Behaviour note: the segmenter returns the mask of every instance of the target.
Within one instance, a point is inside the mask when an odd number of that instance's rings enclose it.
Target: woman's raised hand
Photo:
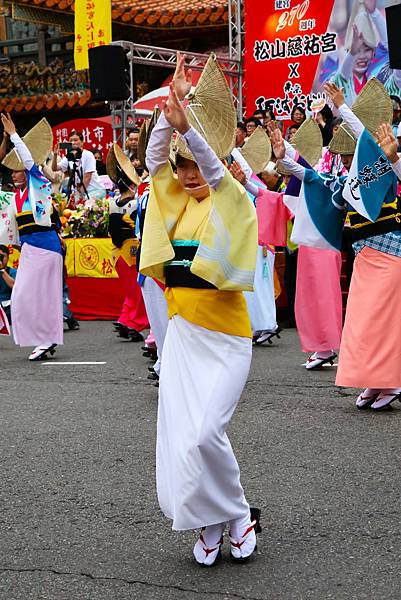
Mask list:
[[[397,162],[399,158],[397,152],[398,146],[397,141],[394,135],[391,125],[387,123],[383,123],[385,124],[380,125],[376,135],[377,135],[379,145],[388,159],[393,163]]]
[[[10,136],[17,132],[16,131],[15,125],[9,113],[2,113],[1,115],[1,119],[4,129],[4,131]]]
[[[273,151],[275,156],[277,160],[284,158],[286,151],[284,141],[280,130],[281,129],[277,128],[272,132],[270,137]]]
[[[186,72],[185,67],[185,54],[183,55],[179,52],[177,52],[177,62],[175,72],[173,78],[176,93],[179,100],[183,100],[190,91],[192,86],[192,72],[189,68]]]
[[[174,80],[170,84],[170,93],[164,107],[164,113],[167,120],[172,127],[177,130],[180,134],[184,134],[190,129],[190,125],[186,114],[177,94]]]
[[[239,181],[242,185],[246,185],[246,177],[244,172],[238,162],[234,161],[236,162],[233,162],[230,168],[230,171],[233,177]]]
[[[345,102],[344,91],[338,87],[338,86],[331,82],[328,82],[324,84],[323,88],[326,93],[330,98],[336,108],[340,108]]]
[[[271,137],[273,132],[277,129],[279,129],[279,126],[276,120],[271,120],[267,125],[267,133],[269,137],[270,139]]]

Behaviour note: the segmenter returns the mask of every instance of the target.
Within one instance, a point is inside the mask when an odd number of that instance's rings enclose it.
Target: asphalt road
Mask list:
[[[400,546],[400,449],[401,405],[383,414],[356,411],[353,391],[335,389],[333,368],[310,374],[301,367],[302,357],[294,330],[288,330],[273,347],[256,348],[250,379],[229,431],[242,471],[242,482],[250,503],[261,507],[263,531],[259,538],[257,557],[246,565],[232,565],[227,559],[228,547],[224,551],[224,559],[214,570],[200,569],[191,557],[196,533],[174,534],[159,510],[155,493],[155,436],[157,390],[147,379],[147,361],[141,357],[140,344],[121,341],[113,336],[111,323],[83,323],[80,331],[66,333],[64,346],[46,363],[27,363],[28,349],[16,349],[11,340],[1,338],[0,453],[0,600],[172,600],[196,600],[401,599]],[[61,365],[60,361],[106,361],[104,365]]]

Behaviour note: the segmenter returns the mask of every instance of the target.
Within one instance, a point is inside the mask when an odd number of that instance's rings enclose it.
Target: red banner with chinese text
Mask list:
[[[278,117],[288,119],[293,108],[299,104],[309,109],[312,99],[310,94],[321,55],[336,51],[336,33],[327,31],[329,21],[333,6],[333,0],[269,0],[262,4],[249,0],[245,0],[245,9],[246,52],[245,59],[246,91],[247,113],[252,114],[256,108],[263,109],[272,108]]]
[[[88,69],[88,49],[103,45],[110,44],[112,40],[112,13],[111,0],[75,0],[75,22],[74,26],[75,32],[74,55],[75,66],[76,70]]]
[[[268,0],[262,4],[254,0],[245,0],[245,70],[247,115],[252,114],[257,108],[264,109],[271,107],[278,118],[289,119],[292,111],[298,104],[309,111],[313,100],[321,97],[323,82],[331,80],[344,89],[346,102],[351,106],[359,92],[371,77],[377,77],[392,95],[401,95],[401,71],[392,71],[389,67],[387,32],[383,3],[376,0]]]
[[[59,124],[53,127],[53,134],[55,143],[67,142],[72,131],[82,132],[85,149],[90,150],[98,149],[102,153],[104,161],[106,161],[108,151],[113,143],[113,132],[109,118],[97,119],[76,119],[67,121]]]

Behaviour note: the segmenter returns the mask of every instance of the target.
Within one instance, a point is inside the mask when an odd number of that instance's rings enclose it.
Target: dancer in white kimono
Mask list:
[[[257,345],[267,343],[271,344],[274,337],[280,338],[280,329],[277,323],[275,298],[274,275],[275,249],[273,245],[261,243],[259,234],[259,239],[253,292],[244,292],[250,317],[253,334],[253,342]],[[258,140],[260,127],[249,138],[241,150],[235,148],[231,154],[235,161],[230,169],[233,175],[255,199],[255,204],[260,201],[259,195],[267,190],[265,184],[254,174],[261,171],[264,166],[269,164],[271,153],[271,144],[266,132],[262,129],[262,138]],[[245,158],[249,155],[251,160],[253,154],[252,150],[257,150],[259,155],[259,168],[252,167]],[[250,148],[254,139],[254,148]]]

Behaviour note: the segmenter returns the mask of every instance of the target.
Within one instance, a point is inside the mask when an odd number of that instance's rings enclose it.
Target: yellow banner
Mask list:
[[[117,278],[118,276],[115,270],[111,259],[112,251],[112,243],[111,238],[75,238],[77,239],[66,240],[67,245],[66,268],[69,276],[84,277],[111,278]]]
[[[19,265],[20,253],[20,251],[18,247],[11,245],[8,246],[9,250],[9,254],[8,267],[14,268],[17,269]]]
[[[75,239],[65,239],[64,241],[66,245],[65,268],[66,266],[67,274],[70,278],[71,277],[75,276],[75,256],[74,245]]]
[[[75,0],[75,35],[74,52],[75,70],[81,70],[89,68],[88,55],[88,49],[104,45],[110,44],[112,40],[112,15],[111,0]]]
[[[118,275],[114,268],[111,257],[112,255],[112,243],[111,238],[78,238],[74,239],[65,239],[66,247],[66,251],[65,264],[68,276],[106,278],[117,278]],[[9,254],[8,266],[14,268],[18,268],[20,254],[20,250],[15,246],[9,245]]]

